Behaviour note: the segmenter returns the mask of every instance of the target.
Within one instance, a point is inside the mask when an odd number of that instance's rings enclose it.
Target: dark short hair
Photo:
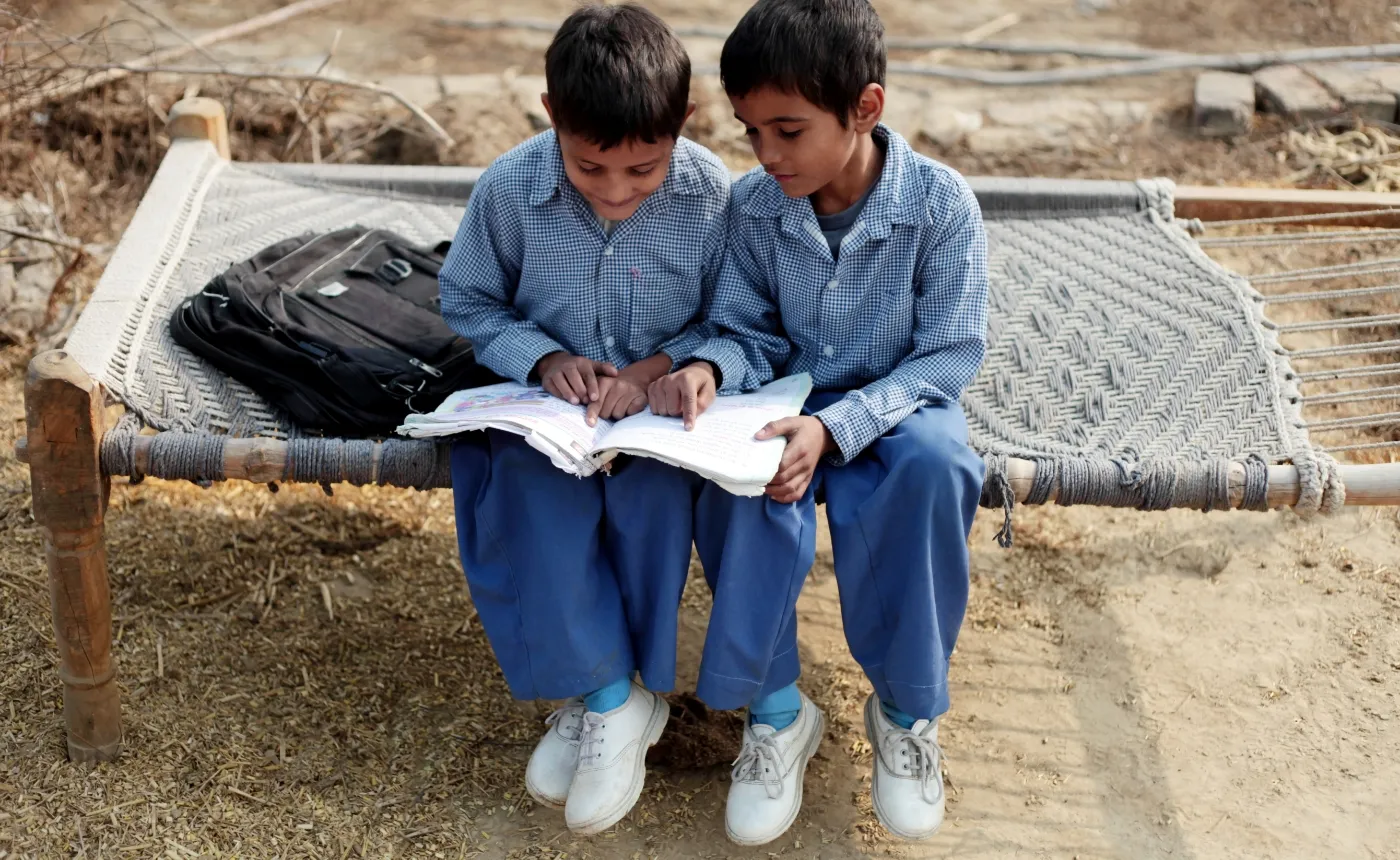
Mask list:
[[[868,0],[759,0],[742,18],[723,46],[720,64],[722,83],[728,95],[741,97],[766,86],[801,96],[824,111],[835,114],[844,126],[866,86],[872,83],[884,85],[887,61],[883,24]]]
[[[555,34],[545,56],[546,80],[552,118],[557,129],[584,138],[606,150],[629,139],[652,143],[667,137],[677,138],[685,121],[689,98],[691,64],[685,49],[670,28],[655,14],[635,4],[583,6],[568,16]]]

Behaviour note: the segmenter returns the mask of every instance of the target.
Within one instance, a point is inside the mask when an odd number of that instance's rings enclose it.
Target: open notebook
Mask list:
[[[810,375],[802,374],[780,379],[749,394],[720,397],[697,419],[693,430],[686,431],[680,418],[659,417],[646,410],[617,422],[601,420],[592,428],[585,421],[586,409],[550,395],[541,388],[504,383],[452,393],[434,412],[409,415],[398,429],[398,434],[419,438],[449,436],[467,431],[492,428],[524,436],[530,445],[548,456],[555,466],[571,474],[589,476],[620,453],[649,457],[698,473],[736,495],[758,496],[777,471],[786,442],[782,437],[762,442],[753,437],[768,422],[797,415],[811,390]]]

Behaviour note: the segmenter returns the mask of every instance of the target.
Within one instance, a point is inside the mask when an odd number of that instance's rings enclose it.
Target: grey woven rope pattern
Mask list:
[[[1311,446],[1302,423],[1293,373],[1262,310],[1264,300],[1245,281],[1213,264],[1172,216],[1172,186],[1169,182],[1100,183],[978,179],[972,184],[987,209],[991,280],[988,352],[984,369],[963,397],[972,442],[989,464],[983,504],[1011,511],[1006,457],[1034,460],[1039,468],[1031,501],[1044,501],[1056,487],[1060,503],[1157,508],[1189,506],[1206,510],[1228,507],[1230,463],[1246,467],[1245,508],[1264,507],[1265,463],[1294,462],[1307,480],[1300,510],[1336,509],[1344,494],[1331,459]],[[477,171],[440,168],[346,169],[214,163],[190,184],[184,200],[160,201],[190,213],[165,240],[160,262],[127,310],[118,347],[100,372],[102,380],[128,407],[132,416],[104,439],[103,466],[111,475],[135,472],[135,439],[141,424],[160,430],[145,474],[203,481],[221,480],[225,438],[267,435],[291,441],[289,480],[443,487],[450,481],[444,449],[427,442],[391,439],[387,444],[308,437],[257,395],[175,344],[166,324],[178,304],[226,267],[283,238],[355,224],[387,228],[426,245],[452,236]]]

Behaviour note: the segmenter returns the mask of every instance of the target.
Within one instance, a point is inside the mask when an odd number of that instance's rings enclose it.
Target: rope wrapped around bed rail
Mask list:
[[[1150,460],[1134,463],[1119,460],[1039,459],[1024,498],[1024,504],[1096,505],[1158,511],[1173,508],[1267,510],[1268,466],[1261,457],[1251,456],[1242,460],[1215,458],[1198,461]],[[350,440],[302,437],[282,441],[284,456],[267,480],[316,483],[328,488],[331,482],[430,489],[451,487],[449,446],[418,440]],[[228,446],[236,437],[173,431],[142,437],[140,420],[129,414],[104,436],[100,452],[104,474],[192,481],[205,486],[227,478]],[[1345,504],[1345,491],[1336,462],[1325,453],[1303,450],[1294,459],[1302,489],[1296,510],[1305,516],[1319,512],[1335,513]],[[996,538],[1004,548],[1013,545],[1012,515],[1017,501],[1005,454],[985,454],[986,475],[980,505],[1003,510],[1003,523]],[[1236,504],[1232,497],[1231,470],[1237,464],[1243,471]]]
[[[1037,459],[1035,473],[1023,503],[1040,506],[1053,500],[1063,506],[1087,504],[1155,511],[1179,507],[1208,511],[1238,508],[1256,511],[1267,510],[1268,464],[1257,455],[1240,460],[1218,458],[1201,461],[1176,461],[1154,460],[1141,462]],[[1297,510],[1304,515],[1322,509],[1332,513],[1344,503],[1345,492],[1334,462],[1324,454],[1319,457],[1310,452],[1299,460],[1308,465],[1299,469],[1304,488]],[[1016,502],[1005,454],[984,455],[986,474],[981,502],[983,507],[1002,509],[1004,518],[996,540],[1008,549],[1013,543],[1012,515]],[[1230,483],[1231,466],[1237,463],[1244,468],[1240,504],[1233,505]]]
[[[424,441],[389,438],[383,441],[298,437],[286,441],[286,456],[278,480],[327,485],[336,481],[357,485],[383,485],[427,489],[451,487],[449,446]],[[138,481],[147,476],[173,480],[190,480],[203,486],[226,479],[226,446],[236,438],[224,435],[165,431],[150,437],[148,453],[138,462],[141,422],[129,413],[103,437],[101,449],[102,468],[105,474],[131,476]]]

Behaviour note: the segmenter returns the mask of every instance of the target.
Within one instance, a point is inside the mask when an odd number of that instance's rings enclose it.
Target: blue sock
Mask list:
[[[792,724],[800,713],[801,701],[796,684],[792,683],[778,690],[754,700],[750,705],[749,721],[751,725],[768,725],[778,732]]]
[[[605,713],[620,707],[629,699],[631,683],[630,678],[624,677],[605,686],[589,694],[584,697],[585,705],[589,711],[597,713]]]
[[[881,700],[880,705],[883,712],[894,723],[904,729],[911,729],[915,721],[915,718],[898,709],[894,704]]]

